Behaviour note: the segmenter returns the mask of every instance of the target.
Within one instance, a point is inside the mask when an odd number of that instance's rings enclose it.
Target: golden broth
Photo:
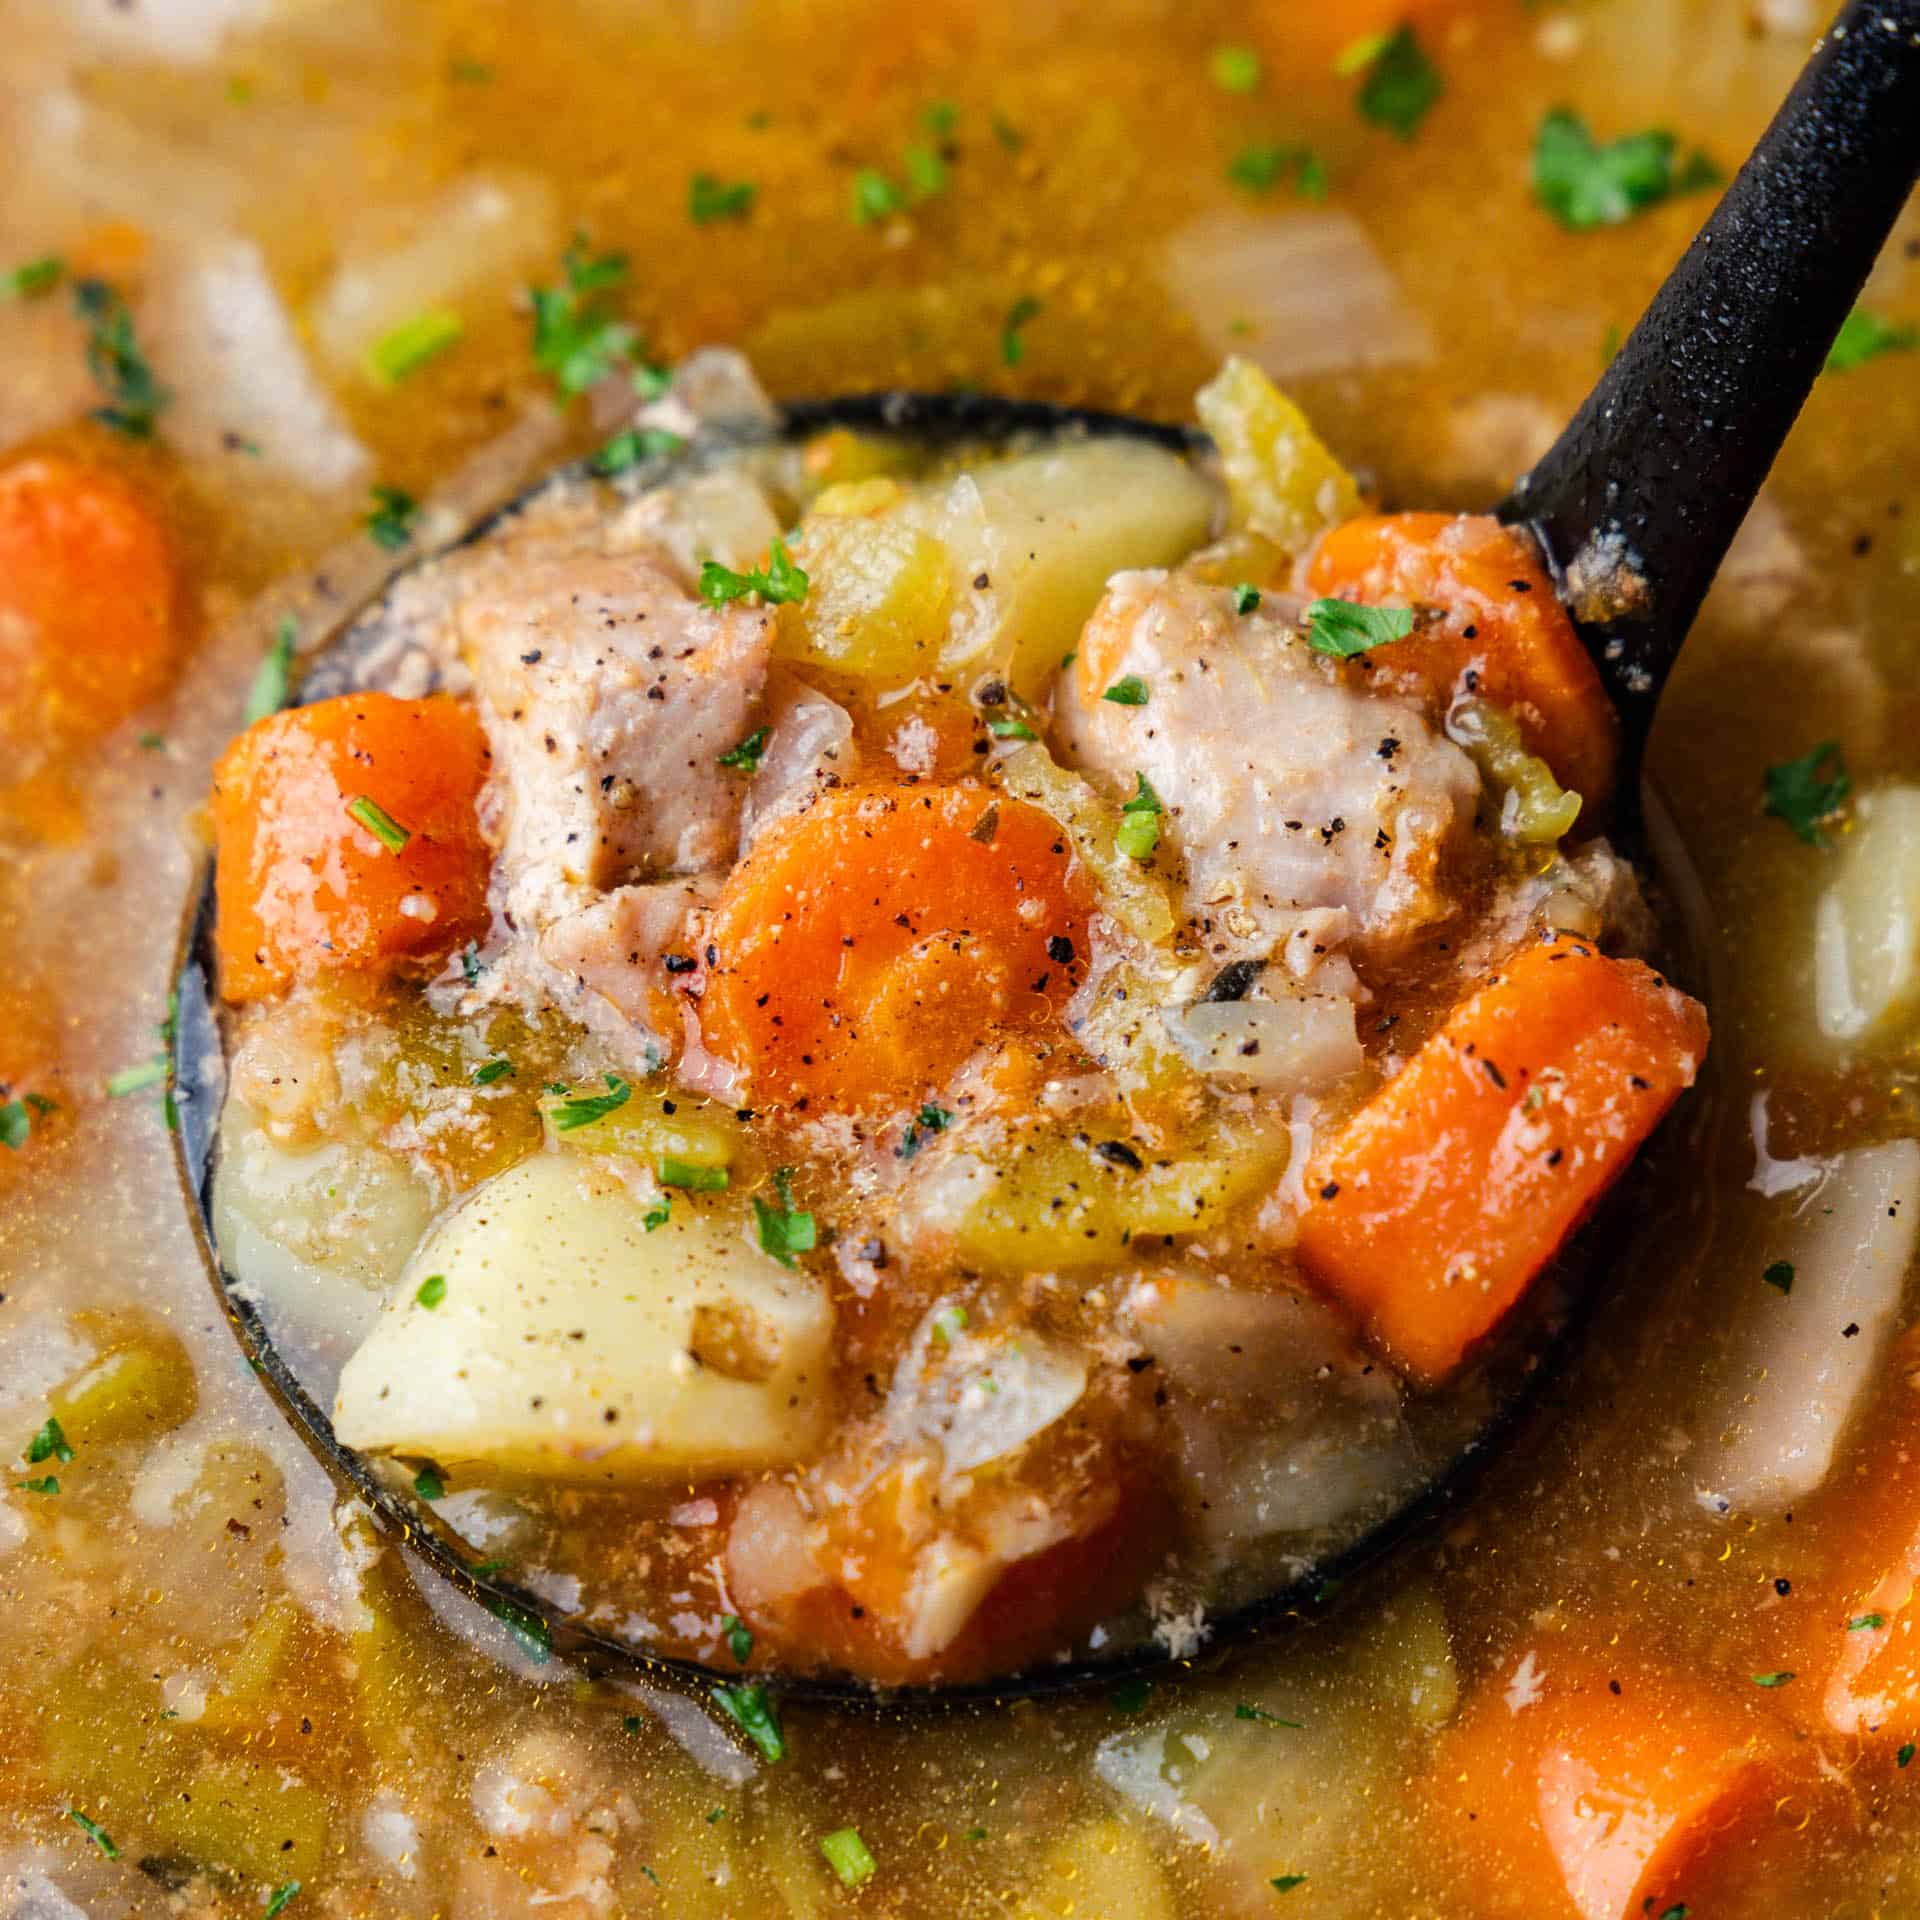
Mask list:
[[[322,391],[365,460],[336,488],[213,440],[153,455],[197,564],[205,635],[171,698],[0,797],[0,1074],[59,1103],[0,1169],[0,1408],[20,1445],[89,1347],[158,1355],[128,1427],[97,1424],[50,1496],[11,1492],[0,1523],[8,1650],[0,1665],[1,1900],[32,1912],[44,1875],[90,1911],[247,1914],[296,1879],[295,1914],[829,1914],[845,1901],[815,1843],[856,1826],[879,1864],[859,1901],[903,1915],[1540,1914],[1539,1894],[1424,1802],[1434,1730],[1473,1687],[1501,1688],[1529,1650],[1646,1653],[1739,1695],[1784,1666],[1780,1582],[1806,1584],[1858,1523],[1902,1378],[1839,1459],[1840,1492],[1772,1521],[1712,1513],[1694,1497],[1738,1404],[1713,1336],[1754,1286],[1794,1202],[1752,1193],[1751,1096],[1765,1090],[1775,1158],[1910,1134],[1912,1038],[1843,1063],[1812,1032],[1810,923],[1828,859],[1760,812],[1761,769],[1833,737],[1859,781],[1919,771],[1920,532],[1905,507],[1920,419],[1920,361],[1891,355],[1821,385],[1771,487],[1767,521],[1694,642],[1653,756],[1705,885],[1716,1052],[1669,1148],[1671,1202],[1540,1433],[1467,1516],[1293,1634],[1134,1694],[922,1719],[786,1708],[787,1758],[765,1766],[695,1698],[530,1661],[506,1630],[373,1541],[239,1358],[198,1256],[156,1087],[110,1099],[107,1077],[154,1055],[208,764],[235,727],[267,622],[234,612],[352,532],[373,480],[418,491],[543,402],[515,289],[553,278],[572,229],[633,255],[632,315],[662,360],[713,340],[744,346],[776,393],[957,382],[1180,417],[1226,343],[1262,350],[1260,301],[1192,313],[1194,222],[1233,218],[1232,244],[1316,212],[1285,183],[1255,196],[1225,177],[1249,143],[1309,142],[1398,285],[1414,361],[1281,375],[1340,452],[1399,504],[1483,504],[1567,414],[1707,207],[1683,198],[1609,232],[1563,233],[1529,198],[1526,158],[1542,112],[1571,101],[1606,135],[1662,123],[1731,166],[1784,92],[1808,39],[1728,0],[1420,9],[1448,91],[1410,143],[1361,121],[1330,53],[1376,21],[1359,8],[1153,4],[974,6],[704,0],[686,9],[575,0],[540,8],[340,0],[231,37],[210,60],[173,66],[115,49],[113,12],[14,6],[0,53],[0,264],[60,251],[129,287],[219,233],[253,242],[306,334],[335,261],[418,233],[439,193],[472,169],[505,170],[541,190],[545,250],[460,294],[461,344],[389,392],[344,369]],[[1681,1894],[1694,1912],[1908,1912],[1920,1902],[1920,1820],[1893,1759],[1861,1755],[1784,1686],[1765,1700],[1823,1761]],[[0,305],[0,441],[99,434],[63,424],[94,401],[65,299]],[[898,218],[861,225],[849,211],[858,169],[894,174],[939,101],[956,107],[946,190]],[[693,173],[755,183],[749,218],[689,224]],[[1920,306],[1911,218],[1872,288],[1896,316]],[[1222,42],[1258,46],[1267,78],[1251,96],[1216,88],[1207,57]],[[535,445],[591,445],[581,410]],[[88,1842],[70,1807],[112,1835],[117,1860]]]

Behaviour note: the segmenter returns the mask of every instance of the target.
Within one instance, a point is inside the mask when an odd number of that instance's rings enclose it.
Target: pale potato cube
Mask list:
[[[831,1306],[819,1283],[760,1252],[740,1202],[674,1193],[665,1215],[593,1159],[542,1152],[472,1192],[422,1244],[367,1340],[344,1368],[334,1415],[339,1438],[356,1447],[536,1479],[618,1483],[736,1473],[804,1458],[820,1445],[826,1425]],[[419,1290],[432,1275],[444,1281],[435,1305],[422,1303]]]
[[[1822,895],[1816,913],[1815,956],[1816,1013],[1821,1031],[1830,1040],[1868,1039],[1911,1008],[1920,989],[1920,787],[1889,784],[1863,796],[1857,806],[1857,827],[1840,848],[1834,879]]]

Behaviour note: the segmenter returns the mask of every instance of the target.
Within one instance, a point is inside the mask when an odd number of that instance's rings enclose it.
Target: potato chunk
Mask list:
[[[613,1173],[573,1155],[537,1154],[470,1194],[422,1244],[367,1340],[344,1368],[334,1416],[339,1438],[355,1447],[540,1479],[619,1483],[733,1473],[791,1461],[811,1454],[823,1437],[832,1310],[823,1290],[804,1274],[784,1270],[754,1245],[737,1202],[704,1203],[677,1191],[664,1222]]]

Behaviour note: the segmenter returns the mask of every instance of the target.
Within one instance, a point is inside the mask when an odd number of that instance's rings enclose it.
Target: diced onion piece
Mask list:
[[[1834,878],[1819,899],[1815,930],[1815,1001],[1820,1031],[1831,1040],[1866,1038],[1911,1007],[1920,988],[1920,787],[1893,784],[1868,793],[1858,802],[1856,830],[1841,844]]]
[[[1358,1071],[1365,1064],[1355,1025],[1354,1003],[1346,998],[1320,995],[1201,1004],[1170,1010],[1164,1015],[1168,1030],[1190,1065],[1211,1077],[1305,1092],[1322,1088]]]
[[[1824,1184],[1786,1229],[1756,1247],[1752,1270],[1726,1335],[1725,1354],[1716,1371],[1730,1439],[1703,1463],[1703,1499],[1751,1511],[1781,1509],[1820,1486],[1830,1469],[1843,1429],[1873,1380],[1891,1335],[1920,1228],[1920,1142],[1903,1140],[1841,1154]],[[1776,1261],[1792,1268],[1790,1290],[1765,1283],[1761,1273]]]
[[[1316,434],[1302,411],[1252,362],[1235,357],[1196,398],[1197,413],[1218,448],[1226,476],[1232,525],[1267,536],[1288,552],[1300,553],[1324,528],[1357,515],[1361,503],[1356,483]]]
[[[369,1338],[344,1369],[335,1410],[336,1431],[347,1445],[538,1478],[617,1483],[718,1475],[786,1463],[812,1453],[824,1434],[831,1304],[808,1275],[785,1270],[755,1247],[741,1208],[675,1193],[668,1219],[647,1230],[647,1208],[612,1174],[576,1156],[541,1153],[473,1191],[424,1242]],[[422,1278],[442,1274],[446,1292],[431,1311],[416,1300]]]
[[[1425,362],[1433,353],[1431,335],[1358,222],[1342,212],[1324,211],[1268,218],[1232,213],[1209,215],[1177,231],[1164,250],[1162,273],[1171,293],[1214,354],[1245,354],[1283,380],[1353,368]]]
[[[940,1449],[946,1474],[963,1475],[1013,1455],[1065,1415],[1082,1398],[1088,1384],[1087,1366],[1081,1356],[1033,1336],[974,1335],[956,1327],[937,1309],[927,1317],[896,1372],[887,1407],[888,1426],[897,1439],[931,1439]]]

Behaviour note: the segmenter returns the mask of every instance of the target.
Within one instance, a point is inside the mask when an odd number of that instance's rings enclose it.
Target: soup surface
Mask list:
[[[1818,23],[1788,1],[1318,7],[554,6],[530,23],[502,8],[139,3],[8,9],[0,103],[11,167],[0,209],[0,929],[0,1401],[14,1464],[0,1514],[11,1631],[0,1673],[5,1907],[26,1914],[824,1914],[854,1903],[898,1915],[1902,1913],[1920,1905],[1920,1658],[1911,1641],[1920,1493],[1912,1458],[1916,756],[1920,566],[1906,500],[1920,415],[1918,228],[1897,236],[1724,576],[1663,713],[1652,766],[1693,871],[1672,870],[1715,1035],[1594,1332],[1537,1424],[1448,1531],[1320,1602],[1292,1631],[1081,1697],[929,1715],[803,1705],[757,1683],[778,1618],[736,1646],[694,1587],[668,1637],[741,1676],[720,1690],[587,1670],[508,1603],[491,1614],[430,1575],[325,1474],[243,1358],[198,1250],[171,1124],[206,1126],[166,1083],[176,936],[224,817],[214,764],[381,579],[563,456],[605,447],[643,385],[733,347],[775,395],[960,384],[1180,418],[1229,356],[1265,367],[1385,509],[1482,509],[1551,437],[1790,81]],[[303,1058],[285,1010],[368,1029],[368,1087],[392,1089],[445,1039],[421,968],[404,1002],[280,980],[234,1014],[236,1076],[269,1120]],[[569,1034],[517,1107],[511,1157],[594,1163],[593,1130],[682,1120],[602,1032],[597,1054]],[[768,1287],[844,1268],[796,1223],[835,1226],[809,1155],[736,1120],[724,1140],[775,1222]],[[955,684],[953,791],[1023,806],[1018,769],[1086,757],[1112,810],[1154,769],[992,732],[973,678]],[[482,1565],[519,1553],[482,1481],[412,1435],[379,1443]],[[1114,565],[1190,564],[1217,618],[1290,625],[1289,569],[1204,574],[1200,538]],[[548,1043],[486,1026],[441,1063],[457,1080]],[[428,822],[361,790],[367,863]],[[480,1169],[363,1218],[419,1231]],[[318,1226],[363,1243],[362,1297],[394,1251],[347,1206]],[[890,1158],[924,1105],[963,1112],[930,1075],[880,1125]],[[672,1183],[631,1203],[702,1222],[720,1198]],[[908,1173],[957,1160],[967,1129],[927,1126]],[[714,1525],[723,1491],[695,1478],[683,1523]],[[1189,1150],[1215,1176],[1247,1164],[1239,1140]],[[457,861],[420,892],[460,921]],[[1428,1022],[1467,985],[1444,971],[1425,982]],[[1185,884],[1159,847],[1120,872]],[[865,723],[832,665],[807,684]],[[431,925],[399,900],[360,931]]]

